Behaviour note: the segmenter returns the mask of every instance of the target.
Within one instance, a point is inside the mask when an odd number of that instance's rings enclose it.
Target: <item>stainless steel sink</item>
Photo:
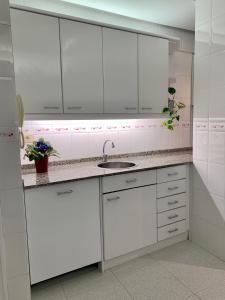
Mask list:
[[[135,165],[135,163],[129,162],[103,162],[99,164],[98,163],[98,167],[102,168],[115,169],[113,168],[117,169],[120,169],[134,167]]]

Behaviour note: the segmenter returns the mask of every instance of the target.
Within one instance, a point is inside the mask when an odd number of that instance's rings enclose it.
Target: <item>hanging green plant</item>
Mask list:
[[[168,106],[163,108],[163,113],[168,114],[169,116],[169,118],[165,121],[161,124],[169,130],[173,131],[176,124],[176,123],[180,121],[180,118],[179,111],[185,108],[186,107],[185,104],[179,101],[175,101],[176,89],[173,87],[169,87],[168,89],[169,97],[168,102]]]

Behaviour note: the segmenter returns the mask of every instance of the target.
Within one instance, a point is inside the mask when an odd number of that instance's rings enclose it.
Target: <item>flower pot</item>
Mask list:
[[[48,172],[48,156],[43,157],[42,159],[38,160],[35,161],[36,171],[38,173],[44,173]]]

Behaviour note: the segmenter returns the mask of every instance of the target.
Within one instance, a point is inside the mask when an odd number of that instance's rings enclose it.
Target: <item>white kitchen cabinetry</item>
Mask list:
[[[103,217],[104,239],[104,259],[107,260],[111,259],[141,248],[148,246],[157,242],[156,206],[156,185],[147,186],[106,194],[103,195]]]
[[[138,35],[138,42],[139,76],[139,113],[162,113],[163,107],[167,105],[168,99],[168,63],[169,55],[168,44],[168,40],[144,35]]]
[[[188,183],[188,174],[186,165],[180,165],[182,166],[177,166],[158,169],[157,172],[157,215],[158,237],[158,241],[160,241],[188,231],[189,223],[189,218]]]
[[[16,83],[16,93],[21,95],[24,103],[25,113],[61,113],[62,111],[61,73],[60,66],[59,26],[57,18],[42,15],[13,9],[11,11],[12,34],[14,55],[14,60]]]
[[[66,20],[60,20],[60,36],[61,44],[62,66],[63,95],[64,111],[66,113],[103,113],[103,85],[102,62],[102,30],[100,26],[91,25],[83,23]]]
[[[103,52],[104,86],[104,113],[138,113],[138,94],[137,71],[137,34],[123,31],[106,28],[103,28]]]
[[[25,195],[27,222],[31,283],[33,284],[47,279],[76,269],[81,267],[101,261],[100,221],[99,196],[99,183],[98,179],[90,179],[69,183],[53,185],[34,189],[27,189]]]

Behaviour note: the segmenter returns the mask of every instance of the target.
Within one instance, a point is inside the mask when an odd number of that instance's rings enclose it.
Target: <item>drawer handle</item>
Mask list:
[[[134,107],[125,107],[125,110],[136,110],[138,108]]]
[[[152,107],[142,107],[142,110],[152,110]]]
[[[179,187],[177,186],[173,186],[175,187],[168,187],[168,190],[171,191],[177,190]]]
[[[59,106],[44,106],[44,109],[48,110],[53,109],[59,109]]]
[[[74,110],[72,109],[78,110],[82,109],[82,106],[71,106],[67,107],[68,109],[69,110]]]
[[[172,173],[168,173],[168,176],[175,176],[179,174],[178,172],[174,172]]]
[[[168,202],[168,205],[173,205],[178,203],[180,201],[175,200],[175,201]]]
[[[121,197],[117,196],[112,198],[107,198],[108,201],[113,201],[121,199],[119,198]]]
[[[137,182],[137,178],[133,178],[135,179],[130,179],[126,180],[126,183],[133,183]]]
[[[67,194],[70,194],[74,192],[73,190],[66,190],[68,191],[58,192],[57,193],[58,197],[59,196]]]
[[[168,216],[168,219],[173,219],[178,217],[180,215],[176,214],[174,215]]]
[[[178,231],[178,228],[173,228],[175,229],[168,230],[168,233],[173,233]]]

